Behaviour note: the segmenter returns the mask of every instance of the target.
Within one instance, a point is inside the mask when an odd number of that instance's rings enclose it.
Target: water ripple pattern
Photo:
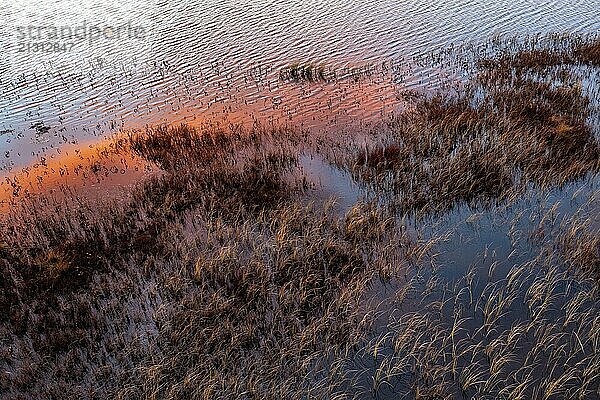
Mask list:
[[[403,60],[457,43],[490,39],[493,35],[559,32],[596,32],[600,31],[600,0],[432,1],[401,0],[349,1],[198,0],[185,2],[136,0],[112,3],[93,0],[8,0],[0,10],[0,41],[5,52],[0,60],[0,149],[4,155],[0,167],[5,172],[20,167],[69,145],[95,142],[121,129],[137,128],[156,123],[197,122],[214,119],[226,121],[251,121],[255,119],[326,129],[350,123],[369,124],[394,107],[399,85],[420,87],[424,80],[418,77],[392,78],[380,71],[359,82],[349,80],[328,84],[293,84],[279,80],[279,70],[295,62],[323,64],[342,71],[367,65],[380,65],[388,60]],[[84,31],[83,38],[48,38],[51,28]],[[430,77],[440,72],[430,68],[420,72]]]

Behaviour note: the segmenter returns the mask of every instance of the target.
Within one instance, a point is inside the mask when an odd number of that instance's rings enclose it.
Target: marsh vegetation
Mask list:
[[[495,43],[495,52],[472,59],[477,73],[453,91],[406,96],[406,110],[391,117],[385,126],[347,140],[314,136],[295,128],[254,125],[251,129],[239,125],[159,126],[123,133],[115,142],[113,152],[141,157],[159,170],[118,200],[32,197],[18,200],[0,225],[0,393],[7,398],[146,398],[150,399],[213,398],[241,399],[372,398],[588,399],[600,397],[600,339],[598,182],[599,154],[598,117],[599,47],[597,38],[562,36],[539,41]],[[323,158],[361,189],[362,197],[346,210],[312,195],[320,188],[308,178],[300,160],[305,156]],[[295,66],[284,73],[286,79],[316,82],[326,79],[318,69]]]

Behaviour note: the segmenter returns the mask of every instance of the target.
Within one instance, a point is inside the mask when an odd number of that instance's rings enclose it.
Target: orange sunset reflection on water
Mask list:
[[[397,107],[399,103],[395,86],[390,85],[381,70],[348,77],[332,82],[295,82],[281,83],[278,78],[262,87],[229,90],[220,96],[202,95],[194,96],[184,93],[173,95],[173,104],[150,107],[142,112],[134,108],[124,117],[127,121],[114,136],[123,137],[131,130],[142,129],[146,126],[185,124],[199,127],[210,122],[221,125],[238,124],[250,128],[255,124],[280,126],[285,125],[316,134],[321,132],[358,131],[367,129]],[[126,152],[116,152],[118,139],[100,139],[83,144],[70,144],[50,149],[46,152],[41,152],[25,166],[12,168],[3,178],[0,184],[0,201],[5,205],[43,194],[59,197],[68,193],[96,197],[118,194],[121,189],[129,187],[155,171],[156,167]]]
[[[117,141],[106,140],[101,143],[78,147],[72,146],[51,157],[42,157],[39,161],[5,176],[0,183],[0,208],[6,211],[23,203],[43,196],[59,201],[66,197],[89,197],[99,199],[117,198],[123,190],[147,176],[156,173],[157,168],[144,160],[126,151],[118,151],[117,146]]]

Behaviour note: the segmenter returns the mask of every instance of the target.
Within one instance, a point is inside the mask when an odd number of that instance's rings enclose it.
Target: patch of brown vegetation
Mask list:
[[[600,144],[587,120],[591,113],[590,102],[581,85],[581,79],[574,69],[582,65],[598,66],[593,61],[593,49],[598,46],[598,41],[571,44],[569,50],[538,49],[520,51],[503,55],[499,58],[479,60],[479,74],[457,95],[438,94],[431,97],[421,97],[413,103],[413,108],[392,120],[390,124],[391,132],[383,145],[360,151],[349,166],[357,178],[392,193],[401,209],[421,212],[444,211],[463,201],[474,203],[496,201],[529,181],[541,186],[560,185],[581,177],[590,171],[599,171]],[[592,59],[584,59],[579,53],[590,50]]]

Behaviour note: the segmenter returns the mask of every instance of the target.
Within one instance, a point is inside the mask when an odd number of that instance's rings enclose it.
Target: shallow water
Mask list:
[[[0,148],[4,156],[0,162],[1,174],[6,175],[54,154],[65,145],[94,143],[119,130],[142,127],[148,124],[186,122],[193,124],[209,120],[250,123],[254,120],[292,124],[318,130],[362,129],[401,105],[395,94],[402,89],[436,87],[452,71],[444,70],[445,64],[420,66],[414,58],[467,42],[483,42],[498,34],[514,34],[560,32],[597,32],[600,28],[600,1],[465,1],[429,2],[380,0],[373,2],[345,1],[290,1],[286,2],[250,1],[129,2],[108,5],[101,1],[25,1],[11,1],[0,10],[0,41],[7,50],[0,60]],[[339,79],[329,83],[285,83],[278,78],[280,69],[294,62],[321,63],[337,72]],[[355,67],[363,72],[358,82],[354,81],[351,71]],[[44,43],[58,44],[58,49]]]
[[[15,0],[0,8],[0,44],[8,49],[0,60],[0,156],[0,214],[10,215],[3,204],[14,196],[48,194],[52,197],[85,193],[106,201],[122,188],[156,171],[141,160],[110,152],[113,134],[158,123],[262,123],[287,124],[331,134],[366,130],[382,121],[387,114],[403,106],[397,95],[404,89],[431,90],[458,76],[451,51],[435,62],[425,56],[469,43],[487,43],[496,35],[557,32],[600,32],[600,0],[556,1],[392,1],[233,1],[213,0],[178,2],[132,0],[110,6],[101,1]],[[460,203],[445,215],[416,220],[412,216],[398,217],[398,227],[414,241],[426,241],[442,237],[422,263],[435,268],[407,268],[405,278],[374,284],[364,298],[383,304],[381,317],[374,323],[374,337],[392,332],[390,321],[408,311],[418,310],[422,299],[416,294],[398,308],[396,298],[402,286],[416,285],[423,294],[431,278],[439,278],[439,291],[464,281],[472,267],[477,272],[471,296],[482,297],[489,279],[504,281],[513,267],[533,259],[541,248],[532,238],[542,213],[557,204],[557,219],[573,216],[578,208],[588,202],[593,234],[600,230],[599,204],[589,199],[598,193],[598,175],[542,192],[533,187],[512,204],[477,210]],[[125,325],[125,341],[146,340],[160,331],[163,288],[152,278],[137,287],[137,275],[123,276],[135,289],[123,306],[123,320],[118,312],[122,299],[109,295],[97,301],[114,329],[106,335],[116,337]],[[298,168],[313,189],[306,198],[320,202],[335,196],[338,200],[334,210],[341,216],[369,194],[366,189],[319,154],[302,153]],[[279,71],[295,62],[321,64],[338,76],[330,82],[287,82],[280,79]],[[88,28],[85,39],[50,39],[60,47],[47,52],[30,47],[48,40],[29,37],[29,26],[47,31],[53,27]],[[502,329],[529,317],[523,303],[499,324]],[[109,351],[104,337],[98,346],[115,370],[125,366]],[[364,388],[369,388],[378,366],[375,361],[365,367]],[[462,329],[470,337],[480,321],[478,315]],[[92,39],[90,27],[113,28]],[[429,299],[446,298],[446,293],[435,293]],[[389,356],[395,354],[389,348],[381,351]],[[120,26],[123,37],[115,37]],[[129,36],[137,28],[139,35]]]

